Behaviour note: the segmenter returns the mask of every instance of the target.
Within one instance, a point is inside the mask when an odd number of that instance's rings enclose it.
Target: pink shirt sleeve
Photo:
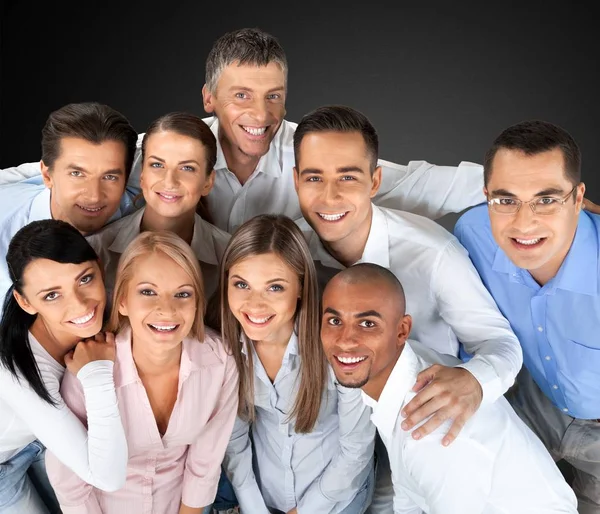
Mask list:
[[[99,504],[94,491],[94,487],[90,485],[81,479],[50,452],[46,452],[46,467],[48,476],[59,501],[63,514],[102,514]],[[81,421],[86,424],[86,412],[83,388],[76,377],[67,371],[64,376],[61,387],[61,394],[66,404]]]
[[[238,403],[238,374],[234,358],[223,351],[226,360],[224,376],[219,398],[215,408],[209,420],[198,439],[190,446],[187,456],[183,485],[182,502],[186,506],[194,508],[202,507],[212,504],[215,498],[223,459],[237,413]]]

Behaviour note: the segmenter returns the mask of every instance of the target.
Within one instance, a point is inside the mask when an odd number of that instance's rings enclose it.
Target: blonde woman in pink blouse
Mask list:
[[[48,473],[64,514],[199,514],[215,497],[224,453],[231,433],[238,406],[238,377],[235,364],[217,333],[204,326],[205,303],[201,271],[197,259],[188,245],[175,234],[167,232],[144,232],[134,239],[123,254],[118,267],[113,299],[113,310],[109,324],[116,333],[115,387],[129,451],[128,470],[125,486],[116,492],[108,493],[88,485],[51,455],[46,456]],[[65,402],[83,422],[86,418],[82,388],[74,376],[66,373],[61,390]]]

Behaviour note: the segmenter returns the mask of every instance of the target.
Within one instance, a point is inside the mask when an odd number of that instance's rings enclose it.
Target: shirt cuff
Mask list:
[[[501,381],[498,376],[494,368],[488,363],[480,359],[476,356],[467,362],[456,366],[465,369],[471,373],[479,383],[482,389],[482,404],[490,404],[496,401],[504,393]]]
[[[193,508],[205,507],[211,505],[214,501],[216,496],[219,478],[220,474],[213,478],[201,478],[192,476],[189,472],[185,472],[183,481],[182,502],[187,506]]]
[[[257,484],[254,486],[245,487],[241,489],[237,488],[235,490],[235,494],[239,504],[241,512],[246,512],[254,514],[270,514],[266,506],[263,498],[258,488]]]

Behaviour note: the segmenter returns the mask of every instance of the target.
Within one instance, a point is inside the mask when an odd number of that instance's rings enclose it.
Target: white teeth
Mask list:
[[[164,193],[158,193],[162,196],[167,199],[174,199],[178,197],[175,195],[171,195]]]
[[[336,221],[340,219],[346,215],[346,211],[342,213],[338,214],[328,214],[318,213],[318,215],[322,218],[327,221]]]
[[[262,318],[256,318],[249,315],[247,315],[249,320],[254,323],[258,324],[262,324],[265,323],[273,317],[271,316],[270,316]]]
[[[532,239],[528,240],[520,239],[515,238],[515,239],[519,244],[528,245],[532,245],[536,244],[540,242],[541,238],[536,239]]]
[[[82,317],[73,319],[70,322],[74,324],[84,324],[91,320],[94,317],[95,309],[88,314]]]
[[[349,364],[361,362],[365,360],[367,356],[359,357],[341,357],[337,356],[336,358],[341,362],[345,364]]]
[[[82,208],[82,209],[91,212],[97,212],[101,210],[102,208],[103,207],[95,208],[89,208],[82,206],[79,207]]]
[[[156,325],[150,324],[151,327],[159,331],[171,331],[175,329],[178,325],[169,325],[171,326],[163,325]]]
[[[266,127],[256,128],[252,127],[248,127],[242,126],[243,129],[247,132],[252,135],[258,136],[263,135],[266,131]]]

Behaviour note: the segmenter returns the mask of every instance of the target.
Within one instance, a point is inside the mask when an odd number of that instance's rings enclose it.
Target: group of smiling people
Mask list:
[[[467,514],[600,513],[600,345],[592,331],[599,323],[598,270],[600,217],[585,210],[579,148],[566,130],[544,121],[524,121],[501,132],[479,165],[435,166],[419,160],[402,166],[378,159],[378,134],[365,115],[347,106],[322,106],[304,116],[298,125],[284,120],[287,71],[285,53],[274,37],[257,29],[242,29],[221,36],[208,54],[203,100],[209,119],[178,111],[160,117],[138,136],[123,114],[98,103],[70,104],[51,113],[42,132],[42,161],[0,171],[0,250],[0,293],[4,298],[0,323],[0,513],[183,514],[221,512],[252,514]],[[432,219],[468,208],[451,234]]]

